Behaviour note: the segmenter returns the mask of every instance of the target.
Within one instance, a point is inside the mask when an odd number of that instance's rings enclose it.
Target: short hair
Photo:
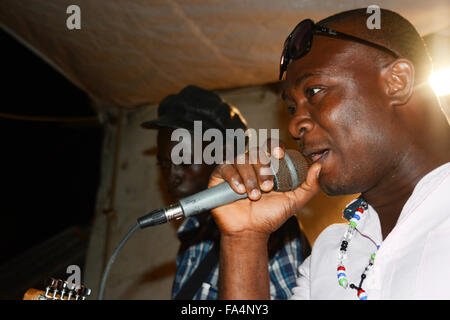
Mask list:
[[[367,7],[337,13],[318,22],[318,24],[326,27],[335,28],[339,31],[339,24],[344,23],[351,23],[354,28],[351,34],[366,40],[379,44],[388,48],[399,54],[401,58],[405,58],[413,63],[415,70],[415,77],[416,81],[422,81],[427,80],[432,71],[432,62],[425,43],[413,25],[406,19],[400,15],[392,11],[385,9],[380,9],[381,25],[381,29],[369,29],[366,24],[368,18]]]

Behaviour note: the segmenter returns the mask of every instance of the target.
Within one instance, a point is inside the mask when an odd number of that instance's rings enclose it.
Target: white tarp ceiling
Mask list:
[[[396,11],[411,21],[423,36],[447,27],[450,14],[450,0],[343,1],[327,0],[183,0],[16,0],[1,0],[0,5],[0,25],[27,45],[95,99],[125,107],[132,107],[160,101],[165,95],[176,92],[188,84],[194,84],[210,89],[219,89],[271,83],[277,80],[279,57],[284,38],[301,19],[308,17],[318,20],[336,12],[375,4]],[[81,30],[70,30],[66,27],[67,7],[74,4],[81,8]]]

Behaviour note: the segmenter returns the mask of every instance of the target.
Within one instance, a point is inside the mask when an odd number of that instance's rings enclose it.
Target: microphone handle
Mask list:
[[[188,217],[196,215],[202,212],[210,210],[223,205],[229,203],[242,199],[247,198],[247,193],[241,194],[236,193],[230,186],[227,182],[223,182],[213,187],[204,190],[195,194],[182,199],[178,202],[182,208],[185,217]]]
[[[215,186],[192,195],[181,200],[177,203],[165,208],[155,210],[137,219],[141,229],[147,227],[161,224],[184,217],[194,216],[202,212],[207,211],[225,204],[242,199],[247,198],[247,194],[238,194],[231,188],[227,182],[224,182]]]
[[[242,199],[247,198],[247,193],[239,194],[234,191],[227,182],[223,182],[215,186],[189,196],[179,201],[178,203],[162,209],[157,209],[142,217],[138,218],[138,223],[141,228],[160,224],[179,219],[183,217],[189,217],[194,216],[202,212],[210,210],[223,205],[229,203]],[[288,152],[286,152],[284,158],[284,162],[287,168],[287,173],[291,177],[291,182],[289,185],[289,190],[295,189],[299,184],[296,168]],[[274,190],[280,190],[284,191],[280,186],[279,176],[274,172],[274,168],[271,166],[274,179]]]

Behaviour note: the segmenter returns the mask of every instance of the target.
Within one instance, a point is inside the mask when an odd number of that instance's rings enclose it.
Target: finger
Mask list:
[[[268,138],[265,143],[264,146],[267,151],[269,155],[274,157],[277,159],[281,159],[284,157],[284,153],[286,149],[285,144],[279,139],[272,138]]]
[[[217,167],[214,171],[212,175],[210,180],[209,187],[216,185],[224,181],[228,182],[232,189],[237,193],[242,194],[246,192],[246,190],[241,178],[238,172],[232,164],[224,164]]]
[[[252,200],[258,200],[261,196],[261,192],[259,188],[258,179],[255,171],[253,166],[250,162],[249,154],[245,154],[245,162],[241,161],[235,166],[245,186],[245,188],[249,198]]]
[[[273,175],[272,171],[270,167],[270,158],[265,151],[261,148],[253,148],[249,150],[250,162],[253,165],[254,169],[260,189],[265,192],[270,192],[273,188],[274,184],[273,179]]]

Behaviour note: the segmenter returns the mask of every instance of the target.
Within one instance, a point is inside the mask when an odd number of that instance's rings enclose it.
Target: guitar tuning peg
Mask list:
[[[75,293],[75,299],[78,300],[86,300],[87,298],[91,293],[91,289],[86,287],[87,286],[82,285],[76,289],[74,293]]]
[[[54,288],[56,287],[57,283],[57,279],[49,277],[46,282],[47,283],[47,287]]]
[[[60,300],[65,300],[64,297],[65,294],[68,290],[68,285],[67,281],[64,281],[62,284],[60,298]]]
[[[50,298],[50,295],[49,294],[52,287],[53,281],[54,279],[52,278],[48,278],[46,281],[46,287],[45,296],[46,298]]]
[[[56,295],[60,285],[57,279],[51,278],[50,276],[47,281],[46,293],[45,294],[46,298],[51,299],[56,299]]]
[[[90,288],[86,288],[85,293],[86,294],[84,294],[82,299],[85,300],[86,300],[89,295],[90,297],[91,291],[91,289]]]
[[[62,288],[63,282],[63,281],[59,279],[58,278],[54,284],[54,288],[58,290],[60,290]]]
[[[62,288],[63,284],[63,281],[58,279],[50,278],[49,279],[49,284],[46,289],[46,297],[51,299],[56,300],[57,298],[58,291]]]
[[[75,291],[76,296],[76,300],[77,300],[83,297],[85,292],[86,288],[84,285],[80,285]]]

